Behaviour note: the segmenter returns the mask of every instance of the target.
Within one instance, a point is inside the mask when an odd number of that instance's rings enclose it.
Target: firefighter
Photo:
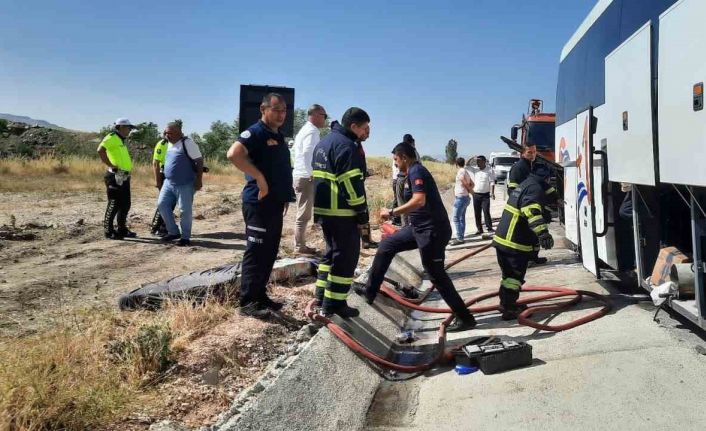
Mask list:
[[[352,283],[360,252],[360,228],[370,222],[364,184],[365,162],[357,143],[365,141],[370,133],[370,118],[364,110],[353,106],[345,112],[339,124],[334,125],[330,134],[323,138],[315,147],[312,164],[314,181],[314,214],[315,222],[321,225],[327,248],[324,256],[319,265],[316,286],[316,300],[322,305],[321,314],[326,315],[336,314],[345,318],[354,317],[359,314],[358,310],[348,306],[346,300]]]
[[[507,195],[511,195],[512,191],[520,185],[540,164],[535,162],[537,155],[536,144],[528,142],[523,149],[520,160],[515,163],[508,174],[507,187]],[[553,187],[545,187],[546,201],[548,203],[558,202],[559,198],[556,189]],[[529,260],[537,265],[541,265],[547,263],[547,258],[543,257],[539,257],[538,252]],[[551,214],[547,206],[545,209],[546,214]]]
[[[163,138],[156,143],[153,153],[153,162],[152,162],[155,185],[158,190],[161,190],[165,178],[164,175],[164,166],[165,158],[168,147],[168,141],[165,137],[163,132]],[[166,227],[158,209],[156,209],[151,225],[151,234],[163,236],[167,234]]]
[[[422,265],[444,300],[456,316],[447,329],[449,331],[459,331],[471,329],[476,326],[476,321],[457,292],[444,267],[445,249],[452,235],[450,223],[434,179],[429,171],[417,160],[414,147],[404,142],[397,145],[393,151],[394,160],[401,172],[405,176],[404,193],[403,199],[406,203],[394,208],[381,210],[380,217],[384,220],[399,215],[407,215],[411,223],[394,234],[383,239],[374,258],[367,286],[356,285],[355,292],[364,295],[368,303],[372,305],[386,273],[395,255],[400,252],[419,248]]]
[[[519,296],[529,262],[534,257],[540,246],[545,249],[552,249],[554,241],[548,230],[548,221],[545,217],[546,193],[548,187],[549,171],[547,167],[539,164],[531,174],[513,190],[509,197],[493,239],[493,245],[496,249],[498,263],[502,272],[502,279],[499,291],[500,305],[503,320],[512,320],[517,318],[518,314],[527,307],[516,303]]]

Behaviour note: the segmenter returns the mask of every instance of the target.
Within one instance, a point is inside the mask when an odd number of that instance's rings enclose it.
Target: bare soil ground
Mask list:
[[[239,200],[241,186],[206,185],[204,190],[196,195],[194,206],[193,247],[185,248],[163,243],[148,233],[155,206],[157,192],[143,187],[134,189],[128,225],[140,235],[135,239],[120,242],[103,238],[102,220],[106,202],[105,193],[100,191],[0,193],[0,343],[39,334],[58,326],[68,325],[81,310],[117,309],[117,297],[145,283],[240,260],[245,247],[244,230]],[[187,340],[178,351],[177,365],[163,381],[143,395],[150,400],[143,411],[134,411],[106,429],[146,429],[152,422],[167,418],[181,421],[190,426],[211,424],[220,412],[226,410],[239,391],[256,381],[269,362],[286,351],[287,345],[295,340],[296,330],[273,322],[264,322],[242,317],[231,311],[219,324]],[[286,300],[285,314],[305,324],[304,307],[313,290],[313,278],[290,286],[272,286],[273,296]],[[286,215],[280,257],[291,256],[295,207]],[[309,245],[323,250],[324,244],[318,227],[311,227]],[[363,250],[360,264],[366,264],[374,254],[374,250]],[[387,179],[379,178],[380,186],[387,183]]]

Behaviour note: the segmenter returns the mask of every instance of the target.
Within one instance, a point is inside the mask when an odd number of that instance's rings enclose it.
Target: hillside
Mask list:
[[[0,113],[0,119],[4,119],[10,122],[21,123],[27,124],[33,126],[39,126],[53,129],[57,129],[62,130],[64,128],[52,123],[46,122],[48,121],[34,119],[30,117],[25,116],[21,116],[5,113]]]
[[[89,155],[93,156],[100,139],[98,133],[73,131],[65,129],[58,129],[32,125],[20,122],[8,121],[5,127],[0,127],[0,158],[17,157],[37,158],[46,155],[75,155],[84,156]]]

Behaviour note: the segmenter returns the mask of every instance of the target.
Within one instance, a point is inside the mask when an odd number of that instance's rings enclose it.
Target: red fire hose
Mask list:
[[[517,317],[518,324],[541,330],[556,332],[567,330],[597,319],[607,314],[611,308],[611,304],[605,296],[593,292],[560,287],[536,286],[527,286],[522,288],[522,292],[550,292],[543,295],[538,295],[520,299],[518,304],[530,304],[566,296],[575,296],[571,300],[553,304],[530,306]],[[321,322],[347,346],[355,352],[381,367],[407,373],[415,373],[424,371],[445,359],[450,359],[453,355],[454,349],[445,349],[446,329],[453,319],[453,314],[447,317],[441,324],[438,331],[437,356],[430,362],[413,366],[394,363],[368,350],[357,341],[347,332],[333,321],[315,312],[313,299],[306,307],[306,314],[313,321]],[[583,296],[588,296],[603,302],[604,306],[597,311],[570,322],[558,325],[551,325],[541,324],[530,319],[533,314],[540,313],[563,311],[577,304],[582,300]],[[452,313],[449,308],[429,307],[420,305],[434,289],[433,285],[418,299],[409,299],[402,297],[384,283],[381,288],[381,292],[398,303],[413,310],[434,313]],[[471,306],[490,298],[497,296],[498,292],[491,292],[466,300],[465,304],[473,314],[499,310],[499,305]],[[461,256],[445,265],[447,269],[491,247],[493,244],[486,244]]]

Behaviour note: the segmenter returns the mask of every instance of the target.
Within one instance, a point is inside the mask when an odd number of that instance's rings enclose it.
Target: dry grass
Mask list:
[[[103,178],[105,171],[105,166],[96,158],[70,157],[61,158],[44,157],[37,159],[9,158],[0,160],[0,192],[99,192],[105,189]],[[244,181],[243,175],[230,166],[220,162],[207,160],[206,164],[210,167],[210,172],[204,176],[204,182],[207,187],[215,186],[220,187],[242,185]],[[154,185],[152,165],[137,163],[133,169],[131,183],[132,190],[153,190]]]
[[[41,335],[23,338],[4,339],[0,344],[0,430],[94,429],[120,419],[130,412],[159,407],[164,401],[153,387],[167,374],[178,353],[188,341],[196,338],[227,319],[233,310],[210,300],[201,305],[195,306],[185,302],[174,302],[159,312],[120,313],[110,310],[91,310],[71,315],[71,321]]]

